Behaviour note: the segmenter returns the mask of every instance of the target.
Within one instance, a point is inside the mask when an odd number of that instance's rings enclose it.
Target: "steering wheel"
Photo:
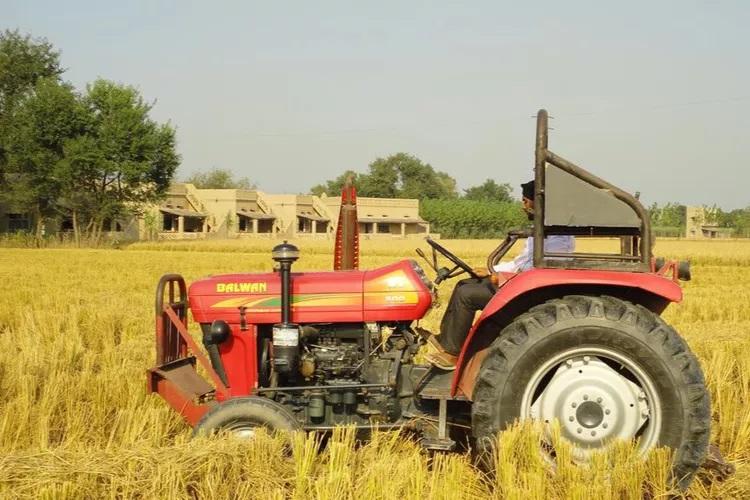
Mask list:
[[[443,280],[455,277],[465,272],[474,278],[478,280],[482,279],[468,264],[456,256],[450,251],[429,237],[427,237],[426,240],[433,250],[433,260],[435,271],[438,273],[434,283],[438,284]],[[443,267],[438,269],[436,263],[437,259],[436,258],[435,251],[441,254],[454,264],[454,268],[450,269]]]

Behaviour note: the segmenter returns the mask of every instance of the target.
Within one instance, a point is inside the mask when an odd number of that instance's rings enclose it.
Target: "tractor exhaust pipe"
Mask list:
[[[285,241],[272,249],[272,258],[278,265],[281,278],[281,322],[273,326],[272,334],[273,356],[273,366],[277,372],[288,376],[296,374],[299,358],[299,326],[291,322],[291,266],[299,257],[299,249],[294,245]]]

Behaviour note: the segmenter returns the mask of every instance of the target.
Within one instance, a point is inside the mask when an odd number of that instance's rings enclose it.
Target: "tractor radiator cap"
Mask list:
[[[293,244],[289,243],[285,240],[284,242],[276,246],[272,250],[272,260],[279,262],[292,262],[296,261],[299,257],[299,249]]]

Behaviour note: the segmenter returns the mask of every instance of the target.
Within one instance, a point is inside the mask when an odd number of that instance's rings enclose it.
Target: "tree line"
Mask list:
[[[659,236],[666,236],[683,237],[687,220],[687,206],[676,202],[669,202],[662,205],[655,203],[648,207],[654,232]],[[703,206],[703,219],[698,223],[712,225],[730,231],[733,237],[750,237],[750,206],[743,208],[726,211],[715,205],[710,206]]]
[[[513,196],[510,184],[488,179],[482,184],[465,189],[459,195],[456,180],[445,172],[435,170],[432,166],[409,154],[399,153],[383,158],[378,158],[370,163],[366,173],[359,173],[349,169],[337,177],[312,187],[311,194],[337,196],[348,178],[354,183],[360,196],[398,198],[415,198],[421,200],[420,211],[422,217],[430,223],[433,230],[448,238],[486,238],[503,236],[509,229],[521,227],[528,223]],[[654,233],[658,236],[684,237],[686,225],[686,205],[674,202],[669,202],[661,205],[653,203],[648,208]],[[699,223],[715,225],[730,231],[733,237],[750,237],[750,207],[726,211],[715,205],[703,207],[703,220]]]
[[[435,170],[432,166],[407,153],[397,153],[384,158],[378,158],[371,162],[366,173],[359,173],[350,170],[333,179],[312,187],[311,194],[338,196],[345,182],[350,179],[356,187],[359,197],[414,198],[421,200],[419,215],[431,224],[431,230],[449,238],[477,238],[500,237],[510,228],[522,226],[526,219],[521,212],[519,202],[513,198],[511,184],[500,184],[489,178],[481,184],[464,190],[459,194],[456,180],[445,172]]]
[[[166,191],[181,160],[175,146],[175,130],[169,123],[159,124],[149,117],[153,104],[145,101],[135,87],[97,78],[81,93],[62,77],[65,71],[60,63],[60,53],[45,39],[6,30],[0,34],[0,202],[15,211],[32,214],[35,234],[40,237],[46,223],[54,219],[71,221],[76,242],[84,238],[97,242],[107,221],[141,213],[147,203],[156,203]]]

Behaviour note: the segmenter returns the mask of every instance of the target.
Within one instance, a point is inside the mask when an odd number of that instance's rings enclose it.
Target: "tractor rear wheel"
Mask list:
[[[211,435],[220,432],[227,432],[246,439],[252,439],[257,429],[261,427],[265,428],[269,431],[290,431],[299,430],[300,426],[292,414],[285,407],[267,398],[253,396],[233,398],[219,404],[207,412],[194,428],[193,435]]]
[[[613,297],[568,296],[538,305],[519,317],[504,329],[490,347],[478,374],[473,395],[472,426],[479,450],[487,451],[492,448],[496,434],[517,420],[532,419],[547,423],[558,420],[564,437],[572,444],[575,458],[584,463],[592,450],[605,448],[613,438],[638,439],[640,451],[644,452],[656,446],[666,446],[674,449],[673,476],[676,485],[686,489],[707,451],[710,427],[709,397],[698,361],[681,337],[657,315],[642,307]]]

